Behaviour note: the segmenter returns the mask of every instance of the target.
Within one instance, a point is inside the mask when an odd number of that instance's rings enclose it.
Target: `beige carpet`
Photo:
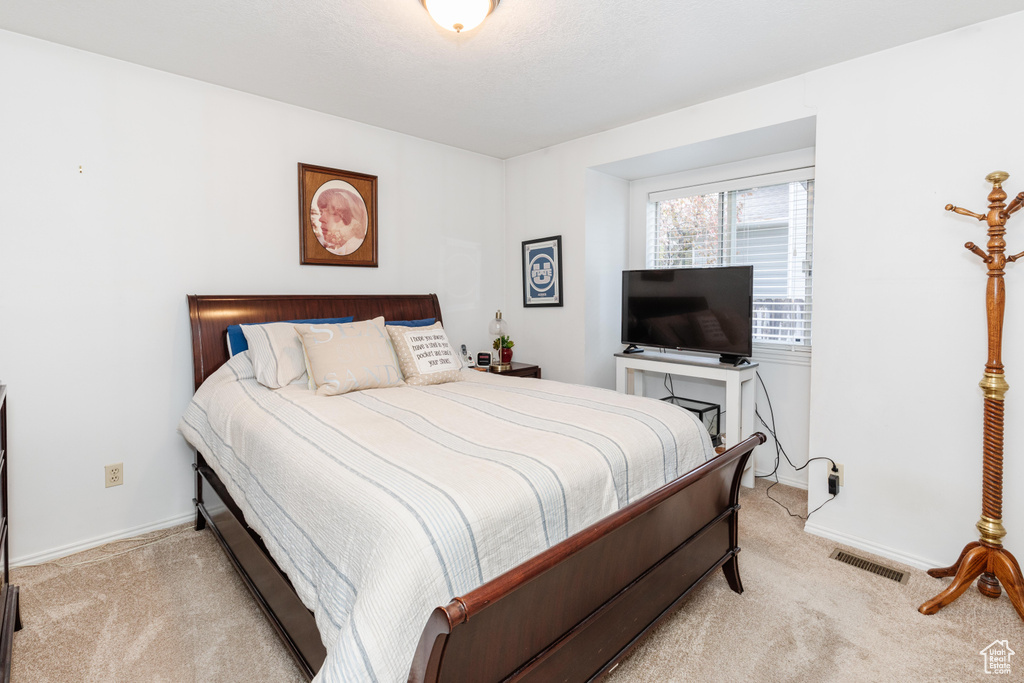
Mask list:
[[[297,682],[305,680],[282,645],[209,531],[196,533],[190,525],[114,543],[44,565],[12,569],[11,582],[19,586],[23,630],[14,634],[13,683],[48,682],[133,682]]]
[[[742,495],[740,564],[745,594],[732,594],[719,571],[612,673],[609,681],[963,681],[987,679],[979,651],[996,639],[1006,639],[1017,654],[1010,680],[1024,680],[1024,628],[1005,596],[994,602],[972,590],[934,617],[921,616],[915,608],[946,584],[914,569],[906,586],[827,559],[836,544],[802,533],[802,523],[765,498],[764,483]],[[14,569],[11,580],[21,587],[23,630],[14,636],[14,682],[59,681],[287,682],[304,680],[209,533],[179,527],[96,549],[45,565]],[[805,492],[778,486],[771,493],[802,513]]]

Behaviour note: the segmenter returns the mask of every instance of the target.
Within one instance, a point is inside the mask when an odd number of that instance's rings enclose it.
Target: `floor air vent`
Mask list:
[[[841,550],[835,549],[830,556],[830,559],[835,559],[850,565],[892,580],[903,584],[907,584],[910,576],[906,573],[868,560],[851,554]]]

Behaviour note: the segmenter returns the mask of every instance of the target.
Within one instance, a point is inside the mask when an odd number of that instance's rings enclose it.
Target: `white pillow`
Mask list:
[[[293,323],[280,323],[240,325],[249,347],[250,358],[255,372],[257,381],[271,389],[280,388],[302,378],[306,372],[305,362],[302,343]]]

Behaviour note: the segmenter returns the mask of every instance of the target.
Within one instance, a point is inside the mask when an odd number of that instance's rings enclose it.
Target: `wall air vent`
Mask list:
[[[868,560],[848,553],[839,549],[835,549],[830,556],[830,559],[835,559],[842,562],[889,579],[903,584],[907,584],[909,580],[909,574]]]

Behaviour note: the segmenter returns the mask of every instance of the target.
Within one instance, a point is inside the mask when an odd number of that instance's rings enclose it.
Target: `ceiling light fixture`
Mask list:
[[[500,0],[420,0],[434,21],[445,29],[459,33],[473,29],[481,23],[499,4]]]

